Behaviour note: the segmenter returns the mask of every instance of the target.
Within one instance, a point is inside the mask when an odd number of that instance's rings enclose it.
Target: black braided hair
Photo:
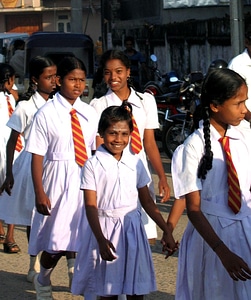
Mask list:
[[[13,67],[6,63],[0,63],[0,92],[7,92],[9,95],[10,91],[9,92],[5,87],[5,83],[8,82],[9,82],[10,78],[14,76],[15,75],[15,71]]]
[[[205,152],[201,160],[200,164],[198,168],[198,177],[204,179],[206,178],[207,171],[208,171],[212,168],[213,154],[211,150],[210,129],[210,119],[211,113],[210,104],[218,105],[222,105],[223,103],[236,95],[241,87],[246,84],[245,80],[237,73],[235,71],[225,68],[221,69],[215,69],[209,72],[205,78],[203,82],[201,96],[201,110],[203,118],[203,129],[205,144]]]
[[[212,167],[213,153],[211,150],[210,130],[210,126],[209,109],[210,108],[206,107],[204,108],[203,121],[204,119],[203,125],[203,129],[205,144],[205,152],[201,160],[198,170],[198,177],[204,179],[206,178],[207,171],[211,169]]]
[[[110,106],[105,109],[102,113],[99,121],[98,128],[98,133],[102,136],[108,127],[109,127],[113,124],[120,121],[126,121],[128,124],[131,133],[133,131],[132,112],[132,106],[126,101],[122,101],[122,105],[120,106]]]

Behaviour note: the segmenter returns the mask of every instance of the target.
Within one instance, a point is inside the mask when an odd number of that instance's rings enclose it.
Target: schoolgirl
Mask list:
[[[251,195],[250,191],[251,181],[250,167],[251,163],[251,131],[237,126],[244,118],[247,111],[245,104],[247,97],[247,86],[245,80],[239,75],[230,69],[214,69],[206,77],[203,84],[201,96],[201,102],[203,114],[203,124],[175,151],[172,162],[172,174],[175,196],[180,199],[185,196],[186,200],[187,213],[190,221],[185,231],[180,245],[176,293],[176,300],[199,299],[207,300],[214,299],[246,300],[250,298],[251,288],[251,260],[250,253],[251,238],[250,234],[251,222]],[[229,144],[229,148],[225,147]],[[227,167],[231,164],[231,168]]]
[[[3,218],[7,223],[27,226],[27,236],[29,240],[32,211],[35,204],[35,197],[31,175],[31,154],[24,150],[15,161],[13,166],[13,157],[17,141],[20,134],[24,137],[25,142],[27,141],[34,116],[38,109],[43,106],[50,97],[56,88],[56,73],[57,69],[55,63],[50,59],[45,57],[37,56],[30,61],[29,65],[30,85],[26,94],[22,96],[23,101],[19,101],[17,106],[7,124],[11,131],[10,137],[7,143],[7,164],[6,177],[0,191],[2,195],[0,199],[0,218]],[[36,256],[30,256],[30,266],[27,277],[28,282],[32,282],[34,276],[39,269],[39,264]]]
[[[147,185],[150,179],[141,160],[137,156],[132,154],[128,151],[124,151],[130,141],[130,134],[133,130],[133,123],[131,113],[131,106],[124,101],[121,106],[111,106],[105,109],[101,115],[98,131],[104,142],[97,150],[94,156],[89,159],[84,166],[81,187],[84,191],[86,212],[89,225],[84,217],[81,227],[78,252],[72,286],[72,293],[77,294],[94,294],[100,296],[100,299],[117,299],[117,295],[126,294],[128,299],[135,300],[143,299],[144,295],[156,289],[155,277],[151,255],[151,251],[141,218],[141,204],[149,215],[160,227],[164,232],[162,241],[169,255],[176,251],[177,246],[162,216],[150,195]]]
[[[51,273],[62,256],[66,255],[70,282],[73,275],[77,237],[79,225],[83,212],[83,194],[80,190],[80,176],[82,165],[77,161],[78,157],[74,147],[74,133],[72,129],[72,114],[77,117],[81,128],[77,131],[83,135],[80,145],[81,149],[85,148],[88,158],[95,149],[95,139],[98,121],[95,110],[80,99],[85,87],[86,69],[82,61],[74,57],[65,57],[58,66],[58,82],[59,90],[51,101],[47,102],[37,113],[34,119],[27,144],[26,150],[32,153],[32,173],[36,202],[36,207],[32,221],[29,248],[29,254],[36,255],[42,250],[40,262],[40,273],[34,277],[34,282],[38,299],[45,297],[52,300],[52,288],[50,279]]]

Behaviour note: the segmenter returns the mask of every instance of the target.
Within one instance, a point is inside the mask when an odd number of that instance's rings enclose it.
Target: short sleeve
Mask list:
[[[147,93],[144,93],[142,102],[144,110],[146,114],[146,124],[145,129],[154,129],[159,128],[158,115],[156,102],[154,98],[151,94]]]
[[[150,177],[149,177],[147,172],[141,159],[138,159],[137,168],[137,188],[141,188],[147,185],[150,181]]]
[[[92,160],[87,160],[83,168],[82,169],[81,184],[80,188],[83,190],[86,189],[96,191],[97,189],[95,181],[95,177],[93,167],[91,161]]]
[[[185,144],[187,145],[182,144],[174,152],[172,160],[171,169],[175,198],[181,198],[188,193],[202,189],[202,184],[201,179],[199,179],[197,175],[200,158],[197,152],[195,147],[191,144]]]

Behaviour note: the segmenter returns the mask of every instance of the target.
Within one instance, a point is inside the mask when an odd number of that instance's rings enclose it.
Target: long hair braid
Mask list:
[[[203,125],[203,129],[205,144],[205,152],[200,162],[200,164],[198,168],[198,178],[200,178],[205,179],[206,177],[207,172],[212,168],[213,153],[211,150],[210,130],[210,126],[209,109],[208,107],[205,107],[203,113],[203,121],[204,119]]]

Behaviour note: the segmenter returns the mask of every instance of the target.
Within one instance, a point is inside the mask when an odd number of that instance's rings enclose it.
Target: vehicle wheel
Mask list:
[[[185,128],[184,134],[181,134],[182,128],[182,124],[173,124],[173,123],[168,126],[165,127],[163,132],[162,139],[163,148],[168,157],[171,159],[176,148],[183,143],[186,138],[191,134],[191,130],[189,128]]]

